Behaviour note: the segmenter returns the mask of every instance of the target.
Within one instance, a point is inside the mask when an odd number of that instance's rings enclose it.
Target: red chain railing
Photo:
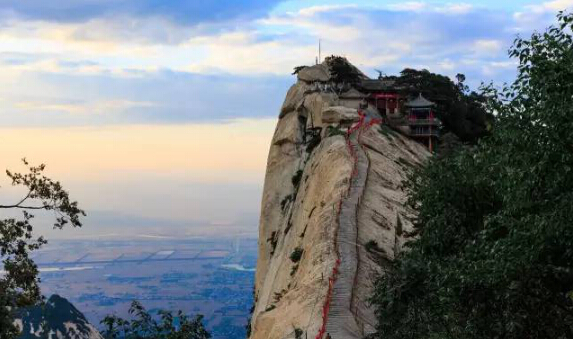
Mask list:
[[[338,246],[337,237],[338,229],[337,229],[334,236],[334,246],[336,250],[337,258],[330,277],[326,299],[323,305],[322,316],[322,325],[315,339],[322,339],[326,332],[326,326],[332,298],[333,289],[339,272],[339,268],[341,263],[340,254],[338,250]],[[365,128],[363,128],[366,117],[361,111],[357,111],[360,117],[359,121],[348,129],[346,137],[346,143],[353,161],[353,167],[350,178],[350,183],[346,195],[348,195],[350,191],[353,179],[357,172],[358,159],[355,150],[352,146],[351,139],[351,134],[360,129],[358,139],[359,140],[360,136],[364,130],[369,128],[374,125],[383,123],[381,119],[372,119],[366,124]],[[336,220],[339,222],[343,198],[341,198],[339,202],[336,216]]]
[[[322,316],[322,325],[315,339],[322,339],[326,331],[326,327],[332,296],[333,288],[337,278],[339,268],[341,261],[338,249],[337,238],[338,228],[334,236],[334,246],[336,250],[337,258],[330,277],[329,276],[327,296],[323,305]],[[351,144],[350,137],[352,133],[361,127],[364,121],[365,117],[361,112],[359,112],[360,116],[358,123],[348,129],[346,137],[346,143],[354,162],[353,169],[351,173],[350,181],[351,183],[357,169],[356,162],[357,164],[357,158]],[[337,209],[336,220],[339,221],[343,200],[341,196]],[[349,183],[347,194],[351,186]]]

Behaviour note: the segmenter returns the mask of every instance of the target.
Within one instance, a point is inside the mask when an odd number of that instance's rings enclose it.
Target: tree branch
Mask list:
[[[37,210],[42,209],[46,209],[46,206],[21,206],[17,204],[15,205],[0,205],[0,209],[8,209],[12,208],[27,209],[32,209]]]

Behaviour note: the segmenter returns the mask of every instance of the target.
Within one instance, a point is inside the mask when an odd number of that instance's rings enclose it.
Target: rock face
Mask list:
[[[405,204],[406,196],[400,187],[410,168],[421,165],[430,155],[424,146],[379,124],[377,112],[366,110],[359,112],[354,108],[344,107],[332,86],[316,86],[316,82],[323,82],[323,65],[322,67],[299,72],[298,82],[290,89],[285,100],[270,148],[263,194],[259,233],[259,251],[255,287],[255,306],[251,321],[251,339],[289,338],[326,338],[328,333],[333,339],[348,338],[360,338],[372,332],[376,323],[373,311],[367,304],[375,277],[387,268],[406,240],[411,230],[413,213]]]
[[[353,108],[349,108],[342,106],[333,106],[331,107],[327,107],[322,110],[322,122],[328,124],[332,124],[348,122],[354,122],[358,121],[360,117],[357,110]]]
[[[90,324],[82,313],[78,310],[67,300],[57,295],[52,295],[43,307],[39,306],[32,307],[21,311],[16,322],[20,328],[22,333],[18,339],[46,338],[55,339],[103,339],[94,326]]]
[[[297,75],[298,79],[302,81],[311,82],[315,81],[326,82],[330,80],[330,72],[327,66],[323,64],[317,64],[317,65],[306,67],[299,71]]]

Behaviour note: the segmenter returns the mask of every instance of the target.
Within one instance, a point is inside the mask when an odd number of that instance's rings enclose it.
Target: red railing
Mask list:
[[[322,325],[315,339],[322,339],[326,332],[326,328],[333,290],[338,275],[341,262],[340,253],[338,249],[338,243],[337,241],[338,231],[337,227],[334,237],[334,245],[337,257],[336,261],[329,279],[328,289],[322,312]],[[353,158],[353,169],[350,178],[350,182],[346,194],[348,197],[352,184],[352,180],[357,172],[358,158],[350,140],[351,134],[360,129],[358,139],[360,141],[360,136],[364,130],[369,128],[374,125],[383,123],[381,119],[372,119],[367,123],[365,128],[362,128],[366,117],[360,110],[358,113],[360,117],[359,121],[348,129],[346,137],[346,143],[352,158]],[[339,223],[343,199],[342,196],[339,202],[336,217],[336,219]]]

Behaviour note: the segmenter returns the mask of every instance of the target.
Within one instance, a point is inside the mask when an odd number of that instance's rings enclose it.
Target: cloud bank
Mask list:
[[[275,116],[285,91],[292,79],[289,75],[294,66],[313,63],[317,53],[317,40],[322,39],[323,54],[343,55],[373,76],[377,69],[389,74],[396,73],[405,67],[424,68],[451,76],[459,72],[466,74],[470,85],[477,87],[481,81],[511,81],[516,64],[506,54],[516,34],[528,34],[553,22],[556,11],[573,6],[573,0],[559,0],[509,8],[488,9],[477,3],[458,3],[400,2],[374,6],[368,3],[317,4],[305,7],[303,2],[294,2],[299,7],[292,10],[276,10],[279,1],[226,1],[86,0],[64,0],[40,2],[29,0],[2,1],[0,9],[4,19],[0,31],[0,100],[4,108],[0,114],[0,126],[34,126],[223,121],[234,118]]]
[[[246,20],[255,18],[265,14],[281,0],[211,0],[207,1],[189,0],[63,0],[46,1],[26,0],[4,0],[0,5],[0,11],[25,19],[31,19],[60,22],[83,22],[102,17],[125,16],[149,18],[150,17],[162,17],[174,22],[184,25],[195,25],[206,22],[218,22],[236,19]]]

